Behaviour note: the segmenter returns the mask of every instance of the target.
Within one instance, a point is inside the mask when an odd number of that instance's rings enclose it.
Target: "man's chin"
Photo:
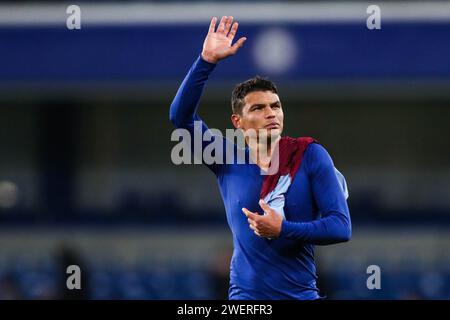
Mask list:
[[[280,129],[276,128],[272,129],[261,129],[259,132],[259,137],[262,138],[269,138],[273,140],[278,138],[280,137],[282,132]]]

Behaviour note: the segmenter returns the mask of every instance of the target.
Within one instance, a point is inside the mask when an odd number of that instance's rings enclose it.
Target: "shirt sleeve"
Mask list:
[[[225,147],[225,140],[222,135],[214,134],[212,130],[209,131],[208,139],[201,139],[202,143],[198,145],[202,148],[196,148],[194,143],[195,137],[203,137],[204,133],[210,129],[198,115],[197,111],[203,91],[209,76],[215,68],[216,64],[210,63],[201,58],[200,54],[187,74],[179,88],[171,105],[169,115],[170,120],[176,128],[189,130],[190,136],[190,147],[193,155],[210,169],[217,175],[220,168],[220,165],[224,163],[223,151]],[[216,156],[221,159],[212,163],[205,163],[202,155],[206,147],[213,143],[221,145],[221,148],[212,148],[212,153],[215,158],[217,152],[221,152]]]
[[[324,245],[342,242],[349,241],[351,237],[351,221],[348,207],[343,189],[336,175],[333,162],[327,151],[319,144],[313,143],[308,148],[305,153],[303,160],[311,182],[313,196],[321,216],[319,219],[308,222],[301,222],[283,221],[280,237],[301,241],[305,243]]]

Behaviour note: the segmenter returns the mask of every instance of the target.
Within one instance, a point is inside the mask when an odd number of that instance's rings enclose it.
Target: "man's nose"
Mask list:
[[[266,108],[266,118],[274,118],[276,115],[275,111],[270,107],[270,106]]]

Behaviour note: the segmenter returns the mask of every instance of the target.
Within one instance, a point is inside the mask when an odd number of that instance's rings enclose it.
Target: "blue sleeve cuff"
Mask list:
[[[299,239],[304,232],[304,230],[303,223],[299,222],[298,223],[292,222],[285,220],[283,220],[280,234],[280,238],[293,239]]]
[[[215,68],[217,64],[211,63],[207,61],[202,58],[201,54],[199,54],[199,55],[196,62],[199,67],[202,67],[209,71],[211,71]]]

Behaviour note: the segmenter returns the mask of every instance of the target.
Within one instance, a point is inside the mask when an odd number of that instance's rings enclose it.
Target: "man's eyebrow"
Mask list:
[[[249,107],[251,108],[260,106],[264,106],[266,104],[256,103],[258,104],[254,104]]]
[[[259,106],[263,106],[266,104],[262,103],[258,103],[251,105],[250,108],[256,107]],[[269,104],[271,105],[271,106],[276,104],[280,104],[282,103],[278,100]]]

